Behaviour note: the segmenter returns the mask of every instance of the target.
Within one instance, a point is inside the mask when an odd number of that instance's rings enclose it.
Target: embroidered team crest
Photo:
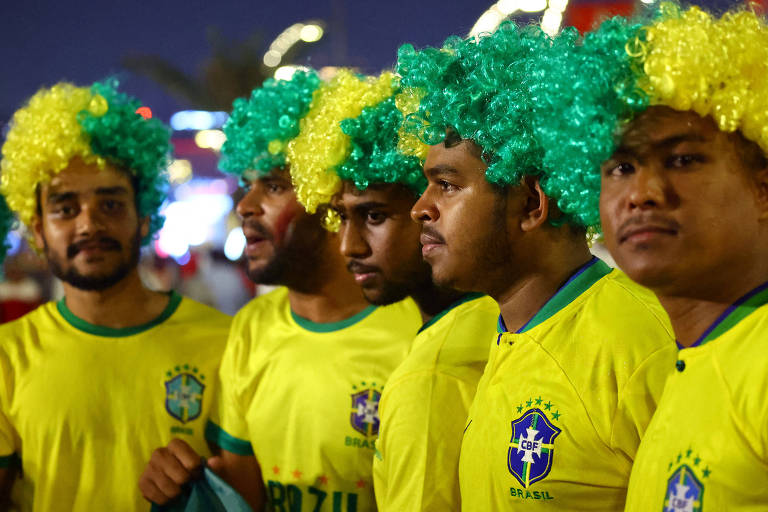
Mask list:
[[[351,406],[350,423],[353,428],[364,436],[374,436],[378,434],[379,430],[379,417],[378,408],[381,392],[375,388],[375,383],[372,383],[372,387],[355,392],[351,396]],[[359,389],[356,385],[353,389]],[[362,386],[366,386],[363,381]]]
[[[561,433],[561,429],[554,426],[539,408],[528,409],[520,418],[511,422],[512,433],[507,457],[508,469],[525,488],[547,476],[551,469],[553,461],[554,440]]]
[[[697,478],[693,471],[687,465],[683,464],[675,471],[668,481],[667,487],[666,498],[664,504],[663,512],[702,512],[704,486]]]
[[[165,406],[169,414],[183,423],[189,422],[199,417],[202,410],[202,399],[205,386],[201,381],[206,377],[199,375],[197,368],[191,368],[187,365],[174,367],[175,372],[167,372],[167,376],[171,378],[165,382],[166,392]]]

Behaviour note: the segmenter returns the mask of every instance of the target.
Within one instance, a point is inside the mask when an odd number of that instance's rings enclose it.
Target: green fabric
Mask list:
[[[442,311],[423,324],[417,333],[421,333],[429,327],[433,325],[453,309],[459,306],[464,303],[483,297],[486,294],[480,293],[476,293],[474,292],[465,294]]]
[[[321,323],[314,322],[298,315],[291,311],[291,315],[294,321],[301,327],[309,331],[320,333],[325,333],[337,331],[349,327],[362,320],[373,312],[376,308],[376,306],[371,305],[354,315],[346,319],[337,322]]]
[[[254,455],[252,446],[249,441],[239,439],[229,434],[216,424],[209,420],[206,425],[205,432],[205,438],[210,442],[230,452],[240,455]]]
[[[613,270],[601,260],[594,258],[587,264],[583,267],[563,285],[547,303],[517,332],[520,333],[525,332],[544,322],[569,304],[588,289],[600,279],[610,273]]]
[[[194,480],[186,485],[181,495],[170,503],[165,505],[152,504],[151,511],[156,512],[252,512],[251,508],[240,495],[223,480],[206,467],[203,478]]]
[[[150,322],[137,326],[122,328],[113,328],[95,325],[88,322],[78,317],[71,312],[67,306],[65,297],[56,303],[59,312],[68,323],[77,329],[89,334],[106,337],[124,337],[138,334],[154,327],[160,324],[169,318],[176,311],[183,298],[174,291],[171,291],[168,304],[162,313]]]
[[[749,294],[736,303],[725,312],[722,317],[715,322],[695,345],[702,345],[722,335],[760,307],[768,303],[768,288],[763,288],[767,285],[763,285],[762,290],[758,289],[751,296]]]

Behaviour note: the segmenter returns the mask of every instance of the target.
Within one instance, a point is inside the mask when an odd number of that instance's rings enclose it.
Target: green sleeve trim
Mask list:
[[[205,436],[206,440],[230,452],[240,455],[255,455],[251,444],[251,442],[237,438],[229,434],[216,424],[209,420],[206,425],[205,432]]]
[[[12,453],[12,454],[4,456],[0,456],[0,469],[5,469],[18,466],[21,461],[16,453]]]
[[[294,321],[301,327],[312,332],[325,333],[337,331],[353,325],[361,321],[373,312],[377,307],[373,305],[367,307],[358,313],[346,319],[336,322],[322,323],[318,323],[299,316],[291,310],[291,315]]]
[[[113,328],[102,326],[92,324],[74,315],[66,304],[66,299],[65,297],[56,303],[57,309],[66,322],[75,328],[86,333],[98,336],[107,337],[125,337],[135,335],[148,330],[162,323],[166,320],[176,311],[182,300],[182,297],[174,291],[169,292],[169,301],[167,306],[159,316],[147,323],[137,326],[122,328]]]

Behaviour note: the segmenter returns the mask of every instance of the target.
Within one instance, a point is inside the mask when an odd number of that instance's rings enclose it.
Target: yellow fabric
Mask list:
[[[630,482],[626,511],[691,510],[695,512],[727,511],[731,512],[764,511],[768,505],[768,401],[766,397],[768,380],[768,306],[762,306],[723,334],[703,345],[680,350],[678,358],[685,365],[683,371],[673,371],[667,382],[656,413],[640,446]],[[688,497],[688,500],[676,501],[675,496]],[[691,508],[685,509],[686,501],[693,501]],[[688,489],[677,488],[677,484],[687,485]]]
[[[668,318],[651,292],[636,285],[617,269],[592,283],[550,317],[522,333],[503,333],[498,345],[492,346],[489,362],[470,411],[461,450],[460,473],[462,508],[466,512],[497,510],[617,511],[623,508],[632,460],[661,393],[665,377],[673,370],[676,351]],[[560,430],[555,437],[545,436],[546,431]],[[518,479],[509,468],[514,466],[522,478]],[[535,475],[545,475],[536,482]]]
[[[346,322],[319,324],[299,320],[290,312],[287,288],[280,288],[249,303],[236,315],[220,371],[221,393],[213,412],[209,440],[234,453],[254,454],[259,462],[270,503],[275,511],[362,512],[375,510],[371,471],[378,425],[378,398],[391,371],[405,358],[421,321],[417,307],[410,299],[390,306],[367,309]]]
[[[445,512],[460,509],[458,478],[459,451],[467,413],[487,360],[490,347],[496,340],[496,324],[500,309],[491,297],[483,296],[458,304],[417,335],[411,353],[390,377],[380,403],[381,426],[373,468],[377,505],[380,512]]]
[[[47,303],[19,320],[0,326],[0,452],[5,464],[13,453],[21,459],[24,477],[17,478],[13,493],[15,509],[25,511],[145,511],[150,506],[141,496],[137,482],[153,450],[167,444],[174,436],[183,439],[200,453],[207,454],[204,428],[215,391],[218,365],[224,348],[231,318],[185,297],[166,320],[140,333],[123,336],[104,336],[87,333],[71,325],[54,303]],[[193,395],[190,407],[183,410],[174,408],[180,419],[171,415],[166,404],[167,397],[176,406],[183,397],[167,396],[166,381],[185,386]]]

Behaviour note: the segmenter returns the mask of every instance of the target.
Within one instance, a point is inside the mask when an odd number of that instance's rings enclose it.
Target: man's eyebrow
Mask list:
[[[363,213],[373,209],[386,207],[387,203],[382,202],[378,201],[368,201],[363,203],[355,204],[352,209],[357,213]]]
[[[456,169],[448,165],[444,164],[440,164],[429,168],[424,171],[428,177],[434,177],[442,175],[457,175],[460,173]]]
[[[77,196],[77,194],[73,192],[65,192],[57,193],[49,193],[46,199],[46,203],[51,204],[59,203],[75,199]]]
[[[709,139],[697,133],[688,133],[684,134],[671,135],[660,140],[652,141],[645,137],[639,138],[638,142],[632,143],[632,136],[629,137],[629,143],[624,142],[615,150],[614,154],[629,155],[634,155],[638,153],[638,148],[648,147],[655,150],[660,149],[669,149],[685,142],[695,142],[700,143],[709,142]]]
[[[129,191],[126,187],[122,186],[114,186],[112,187],[98,187],[95,191],[97,195],[125,195],[129,193]]]

